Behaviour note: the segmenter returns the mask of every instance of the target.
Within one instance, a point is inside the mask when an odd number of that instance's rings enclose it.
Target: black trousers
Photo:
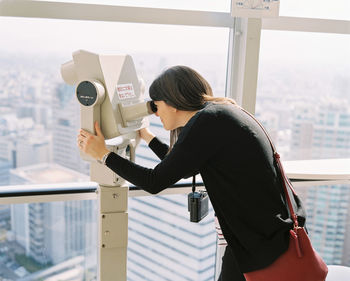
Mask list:
[[[223,257],[222,260],[222,267],[220,276],[218,280],[219,281],[246,281],[246,280],[239,268],[234,255],[232,251],[231,247],[227,246]]]

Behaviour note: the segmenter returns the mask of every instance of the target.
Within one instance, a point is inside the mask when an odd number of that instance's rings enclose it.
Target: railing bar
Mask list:
[[[7,192],[0,192],[0,197],[14,197],[33,196],[50,195],[67,194],[71,194],[88,193],[92,193],[96,192],[96,188],[92,189],[72,190],[67,190],[61,191],[63,190],[55,191],[49,191],[51,190],[43,191],[29,191]]]
[[[1,185],[0,188],[0,198],[5,197],[5,198],[10,197],[17,197],[34,196],[57,195],[73,194],[88,193],[95,193],[98,187],[92,187],[77,189],[73,189],[51,190],[50,189],[44,190],[31,190],[25,191],[27,190],[9,191],[1,191]],[[346,180],[324,180],[302,179],[291,179],[291,182],[299,185],[303,183],[310,185],[310,183],[315,185],[326,184],[335,184],[337,183],[342,184],[346,184],[350,181]],[[186,188],[191,187],[191,183],[189,182],[187,183],[183,183],[175,184],[167,189],[175,189]],[[130,191],[144,191],[141,187],[130,185],[129,188]],[[204,182],[198,182],[198,186],[204,186]]]
[[[31,190],[25,191],[27,190],[9,191],[1,191],[1,185],[0,187],[0,198],[3,197],[15,197],[36,196],[52,195],[56,195],[63,194],[61,195],[68,194],[90,193],[95,193],[98,186],[94,187],[76,189],[53,190],[48,189],[39,191],[35,190]],[[169,188],[169,189],[173,189],[187,187],[191,187],[191,183],[179,183],[181,184],[176,184],[170,187]],[[132,185],[128,187],[130,191],[133,191],[142,190],[142,188]],[[203,183],[199,181],[198,185],[203,185]]]

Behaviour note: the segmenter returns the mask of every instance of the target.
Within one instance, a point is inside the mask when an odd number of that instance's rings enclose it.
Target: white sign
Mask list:
[[[136,97],[133,86],[130,82],[129,84],[121,84],[117,85],[116,90],[120,101],[121,100],[136,98]]]
[[[268,17],[279,17],[279,8],[280,0],[232,0],[232,10],[231,12],[232,16],[237,17],[263,18]]]

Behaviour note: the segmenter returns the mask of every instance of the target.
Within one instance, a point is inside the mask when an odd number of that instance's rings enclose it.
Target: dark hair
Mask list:
[[[189,67],[180,65],[169,68],[162,73],[154,80],[149,89],[150,98],[155,101],[163,101],[169,105],[179,110],[190,111],[196,111],[202,109],[207,102],[221,103],[226,104],[232,104],[236,105],[236,103],[233,99],[222,97],[213,97],[212,89],[208,82],[196,71]],[[178,129],[172,130],[170,134],[170,150],[177,139],[177,137],[181,130],[179,127]]]

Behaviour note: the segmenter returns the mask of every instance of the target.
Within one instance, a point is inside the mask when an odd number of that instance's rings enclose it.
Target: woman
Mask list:
[[[223,259],[222,271],[219,280],[245,280],[243,273],[261,269],[273,263],[288,247],[289,230],[292,226],[284,200],[280,175],[273,157],[272,149],[267,137],[257,123],[232,100],[227,98],[215,98],[207,81],[193,69],[183,66],[176,66],[166,70],[151,84],[149,93],[157,108],[156,114],[160,119],[165,129],[171,131],[170,147],[162,143],[147,129],[140,130],[140,135],[149,145],[162,161],[153,169],[142,167],[108,151],[104,143],[104,138],[97,123],[96,127],[97,137],[81,130],[78,139],[79,148],[99,160],[103,160],[108,167],[125,179],[151,193],[155,194],[172,185],[182,178],[196,173],[200,173],[226,240],[228,244]],[[301,207],[296,209],[302,226],[305,218]]]

